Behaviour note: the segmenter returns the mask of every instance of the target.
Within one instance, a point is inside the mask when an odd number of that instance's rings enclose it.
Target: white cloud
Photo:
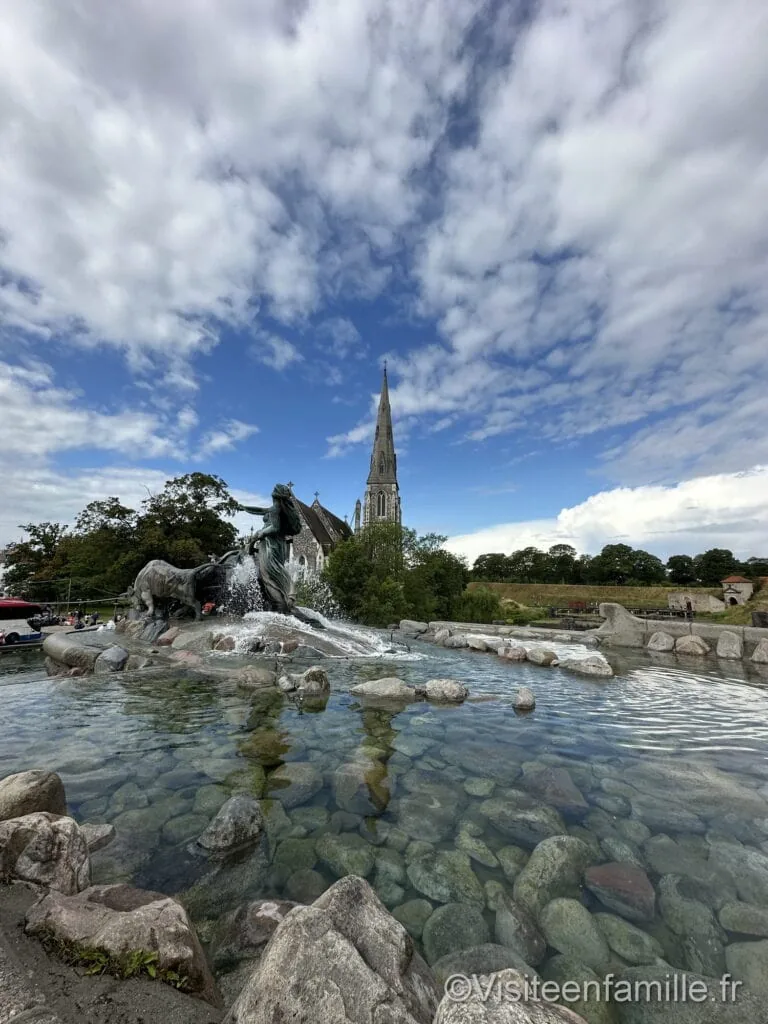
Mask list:
[[[328,352],[338,359],[362,358],[367,351],[367,347],[363,343],[359,332],[352,321],[344,317],[331,317],[320,324],[318,332],[321,338],[326,342],[323,347]]]
[[[98,0],[85,0],[74,12],[47,0],[37,4],[4,5],[0,65],[0,266],[0,316],[6,324],[46,338],[64,332],[83,345],[110,344],[125,350],[137,370],[147,369],[157,359],[179,362],[216,344],[218,324],[249,326],[261,312],[288,323],[315,310],[323,292],[371,295],[386,283],[388,268],[371,262],[392,251],[398,229],[414,218],[420,197],[412,173],[426,165],[445,125],[448,103],[461,92],[468,68],[458,55],[464,31],[476,12],[472,0],[375,0],[366,6],[318,0],[299,6],[269,0],[253,5],[234,0],[166,0],[161,5],[125,0],[106,18]],[[172,370],[193,384],[187,370]]]
[[[221,428],[207,433],[202,439],[196,453],[196,458],[202,459],[214,454],[233,448],[240,442],[247,439],[259,431],[257,426],[234,419],[223,424]]]
[[[253,343],[249,348],[249,352],[254,359],[275,370],[279,371],[283,370],[293,363],[300,361],[304,358],[294,344],[277,335],[260,332],[258,341]]]
[[[309,324],[326,318],[326,300],[369,300],[390,285],[398,308],[439,324],[443,343],[416,347],[393,361],[392,403],[399,437],[422,420],[466,425],[466,435],[477,442],[535,422],[544,440],[620,430],[629,440],[607,441],[606,469],[626,483],[736,470],[766,459],[768,260],[763,212],[768,206],[768,64],[765,59],[768,10],[763,0],[661,0],[650,7],[630,0],[541,1],[528,12],[469,0],[371,0],[367,3],[212,0],[119,3],[106,18],[98,0],[68,6],[44,1],[4,5],[0,63],[0,342],[18,352],[21,340],[112,346],[125,352],[133,369],[178,391],[197,387],[190,358],[214,349],[222,326],[253,331],[266,364],[282,369],[299,360]],[[162,440],[149,419],[132,426],[112,416],[118,451],[131,430]],[[368,418],[331,441],[333,453],[368,439]],[[326,319],[333,344],[355,351],[348,321]],[[296,331],[297,345],[280,337],[281,324]],[[267,317],[278,333],[259,336]],[[493,59],[475,42],[484,35]]]
[[[669,487],[649,486],[616,489],[597,493],[579,505],[563,509],[556,518],[500,524],[448,539],[447,550],[466,556],[472,562],[482,553],[510,551],[530,546],[546,549],[557,543],[571,544],[581,553],[595,554],[607,543],[625,543],[648,550],[664,558],[677,553],[695,554],[712,547],[730,548],[739,558],[768,555],[768,464],[744,472],[695,478]]]

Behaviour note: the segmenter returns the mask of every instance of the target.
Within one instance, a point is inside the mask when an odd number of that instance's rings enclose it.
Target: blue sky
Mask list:
[[[5,57],[0,64],[0,406],[8,426],[0,460],[0,543],[19,537],[18,523],[41,518],[69,521],[88,500],[114,493],[132,505],[170,476],[200,468],[223,476],[241,498],[266,495],[276,481],[294,480],[298,495],[349,516],[364,487],[382,360],[388,360],[404,519],[419,530],[445,533],[452,549],[469,555],[566,540],[587,551],[619,538],[663,554],[729,545],[742,555],[768,553],[768,230],[761,212],[768,206],[768,65],[764,59],[768,12],[762,0],[681,0],[640,5],[628,0],[506,4],[461,0],[372,0],[364,5],[312,0],[296,7],[280,0],[123,3],[106,14],[97,0],[72,5],[43,0],[4,11]]]

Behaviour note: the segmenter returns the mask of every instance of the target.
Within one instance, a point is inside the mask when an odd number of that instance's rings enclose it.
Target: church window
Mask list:
[[[379,472],[383,474],[386,469],[386,462],[384,453],[383,452],[379,454]]]
[[[306,561],[306,557],[304,555],[300,555],[298,563],[301,568],[305,567],[307,563]]]
[[[378,492],[377,497],[377,516],[382,517],[386,516],[386,496],[384,492]]]

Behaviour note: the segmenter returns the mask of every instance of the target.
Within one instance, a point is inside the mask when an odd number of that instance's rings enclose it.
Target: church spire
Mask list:
[[[386,363],[385,363],[374,439],[363,509],[363,526],[377,521],[401,522],[399,488],[397,480],[397,460],[394,445]]]
[[[383,379],[379,403],[374,441],[371,457],[370,470],[367,481],[368,485],[381,483],[392,484],[397,484],[397,467],[393,436],[386,364],[384,363]]]

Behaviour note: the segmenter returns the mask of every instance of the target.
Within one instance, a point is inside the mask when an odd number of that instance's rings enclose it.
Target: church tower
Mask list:
[[[394,445],[386,368],[385,364],[369,473],[364,497],[362,523],[363,528],[374,522],[392,522],[401,523],[401,511],[399,489],[397,478],[397,460]]]

